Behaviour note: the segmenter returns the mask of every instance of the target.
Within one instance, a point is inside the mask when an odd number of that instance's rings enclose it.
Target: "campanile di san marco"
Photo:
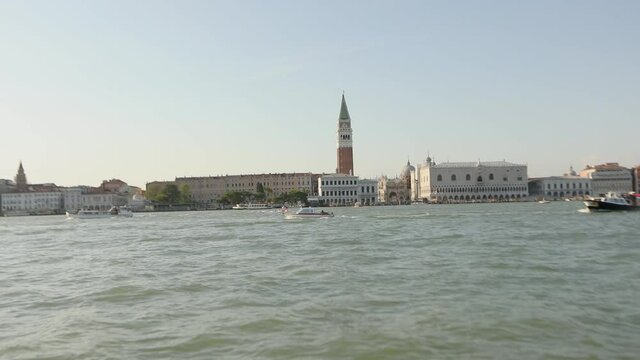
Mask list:
[[[343,93],[338,123],[337,132],[337,166],[336,173],[342,174],[353,175],[353,158],[352,135],[351,121]]]

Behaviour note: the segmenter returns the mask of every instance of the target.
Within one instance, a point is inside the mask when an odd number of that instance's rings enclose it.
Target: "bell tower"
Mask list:
[[[337,166],[336,173],[351,175],[353,175],[353,158],[352,135],[351,121],[343,92],[337,130]]]
[[[15,178],[16,186],[18,191],[21,192],[27,191],[27,181],[22,162],[20,162],[18,172]]]

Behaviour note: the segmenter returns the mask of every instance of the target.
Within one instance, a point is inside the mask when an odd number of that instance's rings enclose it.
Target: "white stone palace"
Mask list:
[[[527,166],[503,161],[479,162],[448,162],[437,164],[428,156],[424,163],[419,165],[417,171],[418,180],[412,190],[419,200],[437,203],[484,202],[518,201],[528,198],[527,175]]]

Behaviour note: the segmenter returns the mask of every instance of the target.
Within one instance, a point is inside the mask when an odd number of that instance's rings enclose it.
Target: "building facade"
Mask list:
[[[293,191],[301,191],[305,192],[309,195],[314,195],[318,193],[317,180],[320,175],[311,173],[276,173],[271,174],[228,175],[224,176],[192,177],[179,177],[173,182],[153,182],[147,184],[147,190],[154,186],[165,186],[170,183],[176,184],[180,188],[184,185],[188,186],[189,191],[192,203],[204,207],[215,206],[226,192],[243,192],[256,193],[259,183],[269,195],[278,196]]]
[[[622,193],[633,191],[632,173],[630,169],[621,166],[617,163],[607,163],[593,166],[589,165],[580,172],[580,176],[591,180],[592,191],[592,195],[596,196],[600,196],[612,191]]]
[[[413,167],[408,160],[407,163],[402,169],[399,176],[395,178],[389,178],[386,176],[381,176],[378,180],[378,187],[379,195],[378,199],[379,203],[386,205],[391,205],[408,204],[416,200],[414,195],[416,170],[414,166]]]
[[[504,161],[482,162],[449,162],[437,164],[428,156],[426,161],[418,167],[417,173],[418,177],[417,190],[420,198],[424,201],[439,203],[515,201],[528,199],[527,172],[527,166]]]
[[[41,215],[61,213],[63,208],[62,203],[62,193],[59,191],[34,191],[30,192],[21,192],[5,193],[0,196],[0,207],[4,216],[19,215]]]
[[[377,184],[376,180],[360,179],[356,176],[341,174],[325,174],[318,178],[318,196],[311,201],[313,202],[317,201],[319,205],[326,206],[352,206],[357,204],[364,205],[375,205],[377,202]]]
[[[344,95],[343,93],[340,112],[337,127],[337,165],[336,174],[354,175],[353,158],[353,131],[351,125],[351,119],[347,107]]]
[[[556,200],[563,199],[578,199],[592,195],[592,191],[591,180],[587,178],[578,176],[572,166],[569,172],[561,176],[557,176],[534,178],[529,179],[528,183],[530,196],[537,198],[539,200],[543,199],[548,200],[552,199]]]
[[[633,188],[635,193],[640,193],[640,164],[632,169]]]
[[[378,202],[378,181],[371,179],[359,179],[358,182],[359,189],[358,190],[358,202],[362,205],[367,206],[376,205]]]

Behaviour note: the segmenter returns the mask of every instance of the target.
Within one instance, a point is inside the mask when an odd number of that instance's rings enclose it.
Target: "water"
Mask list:
[[[430,205],[333,209],[336,217],[329,219],[284,220],[276,211],[222,211],[136,214],[132,219],[68,220],[59,216],[0,219],[0,358],[7,359],[302,359],[411,359],[442,358],[583,359],[638,358],[640,351],[640,212],[595,214],[579,212],[581,202],[541,204],[533,203],[511,204]]]

